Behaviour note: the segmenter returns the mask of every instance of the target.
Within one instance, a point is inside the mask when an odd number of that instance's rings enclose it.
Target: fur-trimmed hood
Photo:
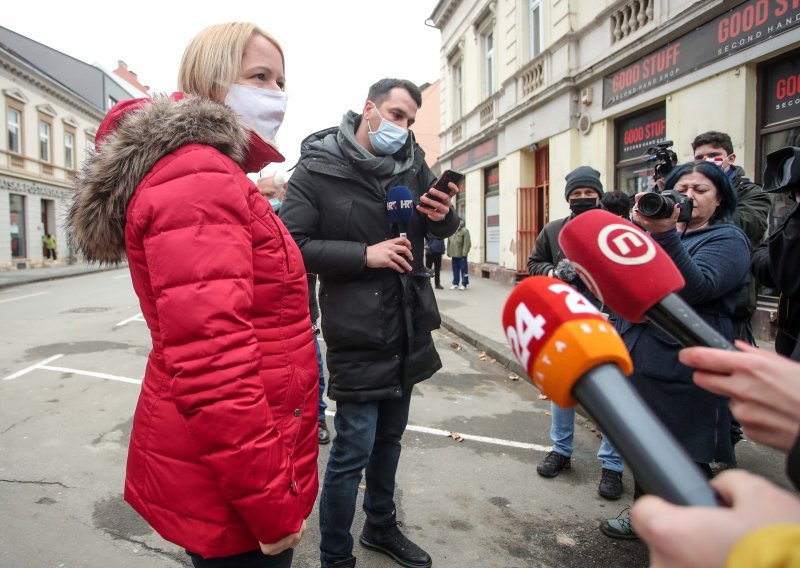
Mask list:
[[[128,204],[140,182],[160,159],[186,145],[195,143],[211,146],[241,165],[245,171],[257,171],[267,163],[284,161],[282,156],[243,125],[234,112],[224,105],[198,97],[187,97],[177,94],[172,97],[127,101],[114,107],[105,118],[98,131],[96,153],[86,161],[76,182],[74,194],[67,221],[70,242],[89,262],[114,263],[125,259],[125,225]]]

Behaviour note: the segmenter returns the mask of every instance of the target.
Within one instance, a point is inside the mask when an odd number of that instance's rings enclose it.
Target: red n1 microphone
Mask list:
[[[680,272],[666,252],[645,232],[633,224],[604,210],[593,210],[584,213],[567,223],[559,233],[559,245],[582,279],[595,296],[628,321],[639,322],[649,319],[685,346],[705,346],[733,350],[733,346],[703,319],[675,293],[684,287],[685,282]]]
[[[717,506],[717,499],[706,478],[673,437],[647,406],[622,373],[630,374],[633,370],[629,355],[620,337],[599,311],[576,290],[559,280],[543,276],[532,276],[517,285],[506,302],[503,313],[503,325],[510,343],[517,357],[537,387],[559,406],[568,407],[580,403],[621,454],[646,492],[659,496],[675,504],[697,506]]]

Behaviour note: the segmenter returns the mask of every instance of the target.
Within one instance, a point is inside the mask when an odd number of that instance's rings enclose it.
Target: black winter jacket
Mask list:
[[[411,190],[416,205],[436,178],[424,162],[424,153],[414,141],[414,163],[405,171],[379,181],[348,157],[337,142],[338,126],[311,135],[303,142],[300,162],[290,179],[286,198],[281,209],[281,217],[301,250],[307,271],[318,274],[320,282],[321,327],[326,343],[330,398],[337,401],[362,401],[398,398],[414,384],[430,377],[442,366],[430,332],[439,327],[441,322],[435,297],[424,264],[424,238],[427,233],[439,238],[449,237],[458,227],[458,218],[453,208],[442,222],[432,222],[415,210],[406,231],[412,244],[413,272],[402,275],[388,268],[367,268],[365,264],[366,247],[397,236],[388,218],[386,204],[387,188],[403,184]]]

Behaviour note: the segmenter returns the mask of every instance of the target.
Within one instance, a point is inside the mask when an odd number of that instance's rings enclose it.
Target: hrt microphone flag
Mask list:
[[[733,350],[731,343],[699,316],[676,292],[684,287],[686,281],[668,254],[646,233],[636,226],[606,211],[593,210],[582,214],[565,225],[559,235],[559,244],[583,280],[595,296],[628,321],[639,322],[649,319],[685,347],[702,346]]]
[[[414,206],[413,195],[407,186],[394,186],[389,189],[387,193],[387,211],[389,218],[392,223],[397,225],[400,235],[405,238],[406,236],[406,228],[412,217],[414,210]]]
[[[579,402],[617,449],[633,471],[637,481],[646,492],[659,496],[674,504],[693,506],[717,506],[717,499],[705,476],[644,402],[624,375],[632,372],[632,364],[621,338],[594,306],[572,287],[554,278],[536,276],[527,278],[516,287],[507,300],[503,313],[503,325],[512,348],[534,382],[553,402],[563,407],[572,406]]]

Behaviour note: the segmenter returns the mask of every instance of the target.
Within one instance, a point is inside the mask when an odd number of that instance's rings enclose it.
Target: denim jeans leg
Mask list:
[[[338,561],[351,558],[353,548],[353,538],[350,532],[355,511],[358,489],[363,470],[367,464],[374,444],[379,402],[353,402],[339,401],[337,405],[337,410],[334,420],[336,435],[333,440],[325,475],[319,508],[321,538],[320,543],[320,557],[323,568]]]
[[[375,438],[372,452],[366,468],[366,488],[363,505],[367,517],[372,524],[378,526],[387,526],[392,522],[395,512],[394,494],[396,473],[401,452],[401,440],[407,424],[411,397],[411,388],[399,399],[379,401],[379,407]]]
[[[603,468],[622,473],[624,470],[624,465],[621,457],[614,447],[610,442],[604,434],[597,455],[598,460],[600,460]]]
[[[461,257],[461,265],[462,285],[466,287],[469,285],[469,277],[467,257]]]
[[[315,344],[319,369],[319,392],[318,415],[318,421],[322,421],[325,420],[325,411],[327,408],[327,404],[324,399],[325,383],[324,367],[318,340],[317,336],[315,336]]]
[[[453,273],[453,277],[452,284],[457,287],[460,281],[460,257],[451,257],[451,265]]]
[[[573,450],[574,427],[575,409],[563,409],[554,403],[551,403],[551,427],[550,436],[553,443],[553,450],[566,457],[571,457]]]

